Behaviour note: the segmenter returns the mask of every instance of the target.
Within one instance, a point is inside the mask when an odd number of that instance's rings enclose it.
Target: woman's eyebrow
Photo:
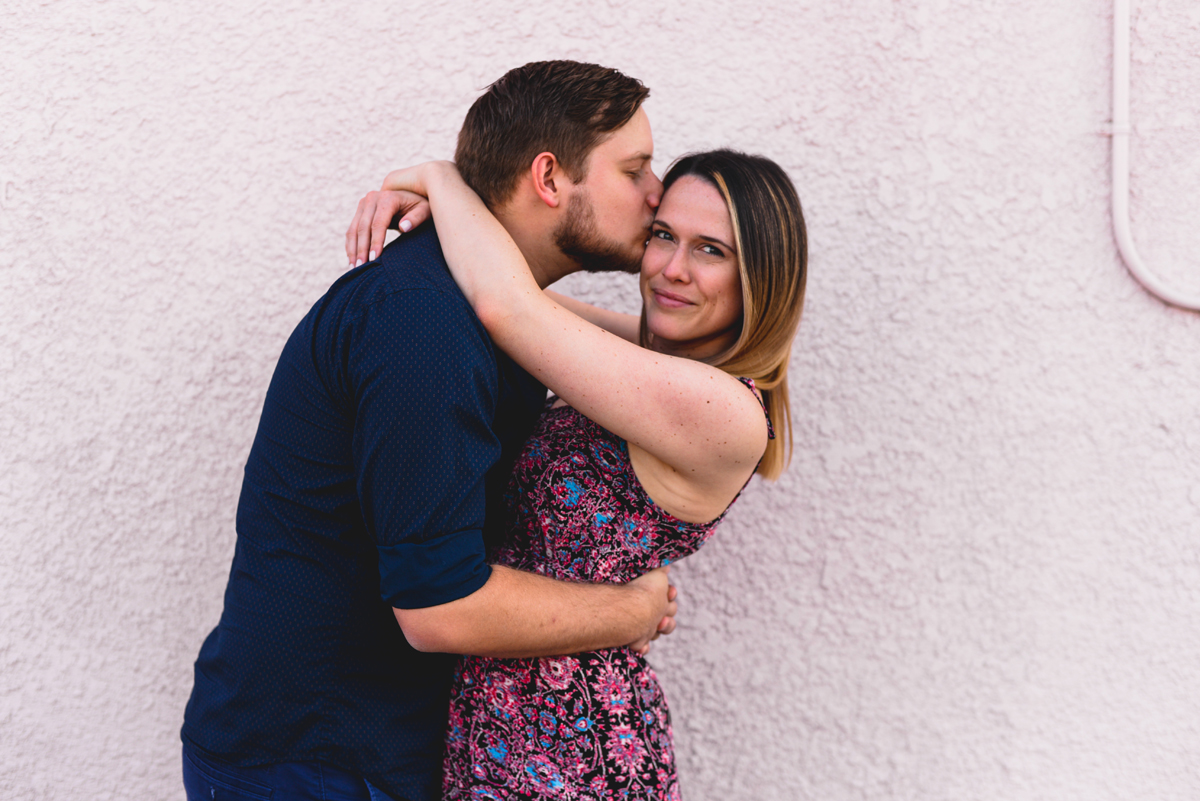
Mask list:
[[[696,238],[706,241],[718,244],[731,251],[733,250],[732,246],[720,239],[709,235],[699,234]]]

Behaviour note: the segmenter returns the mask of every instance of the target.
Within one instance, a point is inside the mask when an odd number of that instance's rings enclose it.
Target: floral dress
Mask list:
[[[559,657],[514,659],[461,657],[451,693],[443,790],[445,799],[679,799],[668,707],[655,673],[643,657],[624,647]],[[623,583],[696,551],[713,532],[720,519],[701,524],[684,522],[663,511],[648,496],[633,472],[625,442],[567,405],[547,408],[515,465],[506,500],[510,517],[506,541],[492,557],[495,562],[562,580]]]

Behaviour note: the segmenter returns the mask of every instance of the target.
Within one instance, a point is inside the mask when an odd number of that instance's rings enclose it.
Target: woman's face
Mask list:
[[[742,292],[732,223],[724,200],[718,189],[697,176],[685,176],[678,179],[665,194],[659,207],[641,265],[640,285],[652,347],[660,352],[697,359],[714,356],[731,347],[740,335],[742,312]]]

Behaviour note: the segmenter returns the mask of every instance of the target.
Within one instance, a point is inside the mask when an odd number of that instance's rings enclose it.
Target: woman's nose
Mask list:
[[[686,282],[689,278],[689,272],[687,268],[687,258],[686,251],[680,247],[676,247],[669,261],[663,269],[663,276],[669,280],[674,281]]]

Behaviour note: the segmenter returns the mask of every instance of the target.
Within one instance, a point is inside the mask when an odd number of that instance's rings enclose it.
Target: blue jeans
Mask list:
[[[188,801],[393,801],[392,797],[375,788],[360,776],[323,762],[293,762],[251,767],[234,766],[206,757],[185,744],[183,748],[183,781]]]

